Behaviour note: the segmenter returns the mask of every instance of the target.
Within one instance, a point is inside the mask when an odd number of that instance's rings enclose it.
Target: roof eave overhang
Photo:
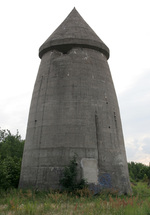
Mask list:
[[[60,39],[50,40],[45,43],[40,47],[39,52],[39,56],[41,59],[43,55],[47,52],[51,50],[57,50],[66,53],[71,49],[75,47],[88,48],[96,50],[102,53],[106,56],[107,59],[109,59],[109,49],[105,44],[98,41],[93,40],[89,39],[85,39],[71,38],[63,38],[65,39]]]

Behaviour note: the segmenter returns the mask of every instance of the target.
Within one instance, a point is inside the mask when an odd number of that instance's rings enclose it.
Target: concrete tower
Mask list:
[[[112,188],[116,189],[121,193],[128,193],[131,191],[125,150],[121,123],[119,109],[115,91],[109,68],[107,61],[109,57],[109,49],[88,25],[74,8],[64,21],[45,42],[40,48],[39,55],[41,62],[34,88],[31,104],[28,122],[26,140],[24,149],[20,182],[20,187],[25,188],[52,189],[59,188],[59,182],[60,176],[65,165],[68,165],[74,154],[77,154],[77,159],[79,166],[78,172],[79,176],[86,178],[91,189],[98,190],[105,188]]]

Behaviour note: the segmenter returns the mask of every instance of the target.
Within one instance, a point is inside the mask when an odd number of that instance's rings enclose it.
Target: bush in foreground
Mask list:
[[[79,181],[77,179],[77,165],[78,165],[76,160],[76,156],[74,156],[72,160],[71,159],[69,165],[64,168],[63,175],[61,179],[60,180],[60,184],[63,188],[65,190],[69,192],[75,192],[75,191],[83,189],[87,187],[86,179],[85,181],[83,178]]]

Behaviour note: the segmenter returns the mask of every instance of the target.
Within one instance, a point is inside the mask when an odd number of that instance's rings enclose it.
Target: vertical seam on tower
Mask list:
[[[41,79],[40,86],[37,98],[36,106],[35,117],[35,125],[36,125],[37,119],[37,109],[40,95],[41,88],[43,80],[43,76],[42,74]],[[33,138],[35,135],[36,126],[34,128],[34,133]]]
[[[98,120],[97,111],[95,111],[95,123],[96,137],[96,141],[98,154],[98,161],[99,159],[99,149],[98,145],[99,141],[98,128],[99,127],[98,124]]]

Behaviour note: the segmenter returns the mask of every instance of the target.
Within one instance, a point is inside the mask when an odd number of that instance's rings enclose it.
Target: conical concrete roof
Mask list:
[[[91,48],[99,51],[103,53],[107,58],[108,60],[109,56],[109,49],[84,20],[75,8],[74,8],[64,21],[62,23],[52,34],[44,43],[40,48],[39,51],[39,57],[42,58],[43,54],[48,51],[51,50],[55,49],[61,51],[65,53],[73,47],[82,47]]]

